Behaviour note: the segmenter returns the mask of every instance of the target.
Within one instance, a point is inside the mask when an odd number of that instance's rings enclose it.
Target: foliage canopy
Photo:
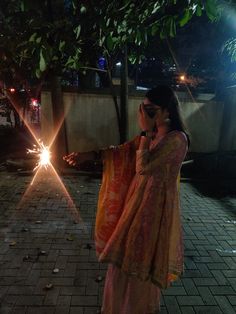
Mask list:
[[[191,0],[187,1],[165,0],[157,1],[125,0],[121,1],[113,0],[90,1],[62,0],[10,0],[2,0],[0,6],[0,59],[1,79],[5,81],[15,79],[19,81],[43,79],[48,73],[53,72],[60,74],[69,69],[78,70],[86,66],[96,64],[97,57],[104,55],[111,58],[119,53],[126,44],[128,45],[128,56],[130,61],[134,63],[138,61],[150,37],[157,36],[164,38],[168,36],[172,37],[176,36],[176,28],[185,26],[194,15],[201,16],[204,11],[213,22],[217,16],[217,0]]]

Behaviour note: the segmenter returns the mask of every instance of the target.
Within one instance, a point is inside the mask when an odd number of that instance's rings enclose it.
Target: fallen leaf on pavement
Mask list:
[[[95,280],[96,282],[100,282],[103,281],[103,277],[101,276],[97,276]]]
[[[50,283],[46,285],[45,288],[45,289],[49,290],[53,288],[53,284],[51,283]]]
[[[75,239],[76,238],[72,235],[69,235],[67,238],[68,241],[74,241]]]

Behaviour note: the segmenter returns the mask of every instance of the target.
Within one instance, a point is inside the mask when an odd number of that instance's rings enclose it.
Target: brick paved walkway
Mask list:
[[[67,188],[72,199],[66,193],[59,181],[50,171],[41,171],[35,180],[33,185],[29,185],[32,177],[20,176],[15,173],[0,172],[0,314],[15,313],[81,314],[98,313],[101,305],[102,295],[106,265],[97,263],[93,241],[93,231],[97,198],[100,183],[100,179],[94,179],[84,176],[67,175],[63,177],[63,181]],[[189,183],[182,183],[181,188],[185,242],[185,273],[181,280],[163,293],[161,314],[222,313],[227,314],[236,313],[236,201],[233,197],[212,198],[205,196],[196,188]],[[78,213],[78,208],[82,218],[81,222]]]

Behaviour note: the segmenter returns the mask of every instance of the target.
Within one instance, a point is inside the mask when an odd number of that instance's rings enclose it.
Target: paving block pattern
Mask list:
[[[0,314],[38,314],[86,314],[99,313],[102,301],[103,288],[107,265],[98,263],[96,257],[93,238],[98,194],[102,179],[83,175],[65,175],[59,179],[51,170],[40,170],[36,175],[33,182],[31,176],[20,176],[16,173],[0,172]],[[236,313],[236,199],[232,197],[213,197],[205,194],[200,183],[197,186],[184,181],[181,185],[181,194],[182,216],[185,245],[185,270],[181,279],[174,283],[172,287],[162,292],[161,314],[221,313],[226,314]]]

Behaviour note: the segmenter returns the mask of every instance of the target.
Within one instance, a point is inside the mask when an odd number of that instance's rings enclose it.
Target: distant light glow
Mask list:
[[[186,77],[185,79],[185,75],[181,75],[180,78],[181,81],[185,81]]]
[[[148,88],[146,87],[140,86],[136,86],[136,90],[148,90]]]
[[[15,88],[11,88],[9,89],[11,93],[14,93],[15,92]]]
[[[100,57],[98,62],[98,66],[99,68],[104,70],[106,66],[106,61],[104,57]]]
[[[31,105],[37,107],[39,104],[37,99],[33,98],[31,100]]]
[[[116,65],[117,66],[121,66],[123,64],[121,62],[117,62]]]

